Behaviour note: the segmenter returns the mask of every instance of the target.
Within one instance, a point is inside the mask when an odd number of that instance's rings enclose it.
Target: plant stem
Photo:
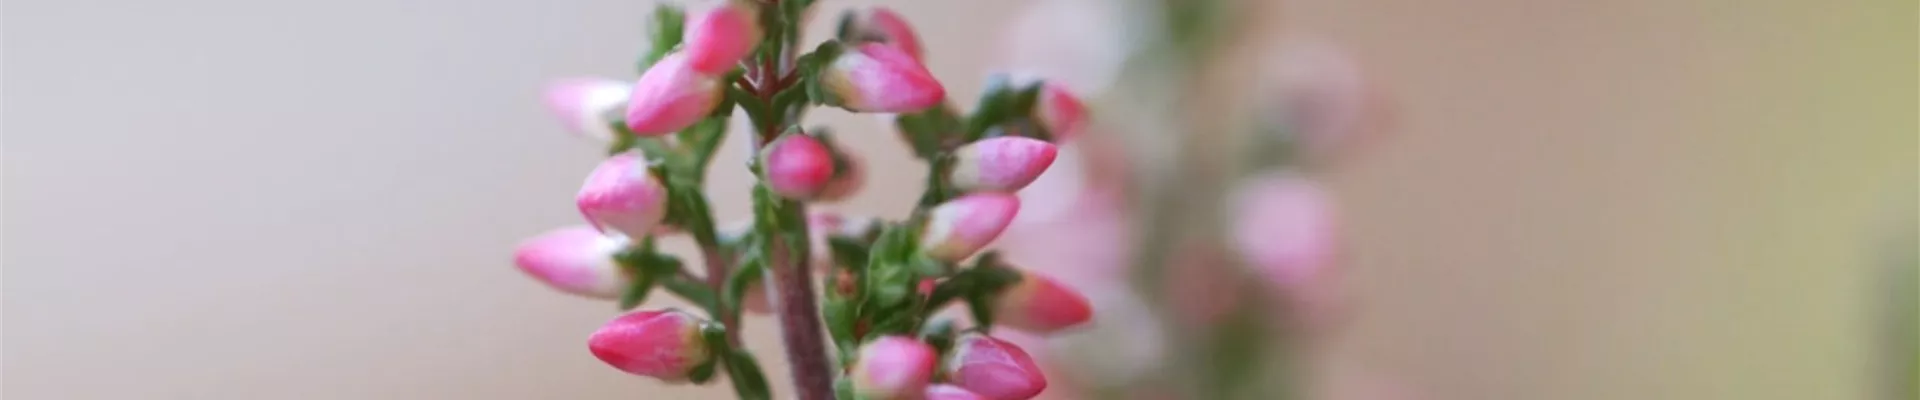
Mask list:
[[[832,371],[829,366],[822,325],[816,302],[808,257],[792,257],[786,243],[769,235],[765,238],[773,243],[767,258],[771,272],[775,305],[793,381],[799,400],[833,400]],[[781,66],[792,62],[780,62],[772,57],[761,57],[761,61],[749,69],[749,80],[756,85],[748,90],[764,104],[772,104],[773,97],[793,84],[792,80],[782,79]],[[756,133],[754,144],[755,153],[779,134],[784,127],[792,124],[785,109],[765,115],[774,121],[756,121],[754,125],[763,130]],[[795,212],[806,215],[804,203],[794,203]],[[801,224],[799,237],[808,237],[808,226]],[[779,57],[791,57],[791,49],[781,49]]]

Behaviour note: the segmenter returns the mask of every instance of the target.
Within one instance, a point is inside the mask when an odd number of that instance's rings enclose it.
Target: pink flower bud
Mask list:
[[[733,0],[724,5],[700,14],[690,21],[683,41],[689,64],[693,70],[703,74],[720,75],[730,70],[753,51],[763,36],[763,30],[759,23],[759,11],[753,1]]]
[[[922,59],[923,54],[921,44],[911,25],[902,17],[888,8],[876,6],[856,9],[848,11],[847,25],[842,26],[841,36],[843,40],[856,41],[868,41],[880,43],[896,48],[917,60]]]
[[[932,347],[913,338],[902,336],[887,336],[872,341],[860,347],[858,359],[850,372],[854,392],[861,398],[880,400],[916,398],[927,386],[938,358]]]
[[[633,278],[612,257],[628,244],[624,238],[606,236],[589,226],[574,226],[553,230],[523,241],[515,252],[515,263],[520,270],[553,288],[569,293],[588,297],[608,299],[620,297],[631,284]]]
[[[781,136],[763,150],[760,162],[769,188],[776,194],[789,199],[810,200],[821,194],[834,175],[834,162],[830,150],[815,138],[802,134],[790,134]]]
[[[1251,180],[1234,195],[1234,243],[1245,260],[1282,288],[1298,288],[1312,282],[1334,262],[1337,252],[1338,225],[1335,216],[1335,204],[1325,190],[1312,181],[1289,173],[1276,173]]]
[[[1057,153],[1056,146],[1045,141],[1024,137],[1005,136],[985,139],[963,146],[956,151],[957,161],[951,177],[952,183],[958,188],[969,191],[1012,192],[1022,189],[1039,177],[1055,160]]]
[[[1029,271],[1021,271],[1022,277],[1017,283],[1001,292],[993,303],[995,321],[1010,328],[1030,333],[1041,334],[1053,333],[1085,323],[1092,318],[1092,310],[1086,297],[1073,289],[1063,285],[1050,277]]]
[[[957,261],[965,259],[988,245],[1004,231],[1018,212],[1020,200],[1009,194],[981,193],[963,196],[935,207],[921,237],[921,250],[932,258],[945,261]]]
[[[1030,356],[1023,350],[1011,343],[976,333],[970,333],[959,338],[947,358],[942,368],[950,383],[985,398],[995,400],[1025,400],[1039,395],[1047,386],[1046,378]]]
[[[1043,83],[1037,103],[1033,112],[1036,119],[1053,137],[1055,141],[1062,142],[1078,136],[1088,121],[1088,112],[1083,102],[1063,85],[1051,82]]]
[[[614,231],[631,238],[644,237],[659,225],[666,215],[668,192],[657,178],[652,175],[645,160],[637,152],[616,155],[607,159],[597,166],[586,180],[576,197],[576,203],[585,218],[603,232]]]
[[[923,400],[988,400],[987,398],[979,395],[960,387],[946,384],[935,384],[927,387],[924,393]]]
[[[938,105],[945,96],[944,89],[928,70],[910,55],[896,48],[884,44],[870,43],[847,44],[840,55],[821,71],[820,81],[832,95],[828,103],[856,112],[907,113],[920,111]]]
[[[685,53],[675,53],[668,55],[648,69],[633,86],[633,93],[626,111],[626,124],[635,134],[643,136],[658,136],[670,134],[692,125],[707,116],[718,103],[722,96],[723,85],[717,75],[703,74],[693,69]]]
[[[548,85],[545,90],[546,105],[570,133],[598,141],[610,141],[616,134],[611,126],[614,110],[622,109],[631,95],[631,86],[621,81],[598,78],[573,78],[557,81]]]
[[[681,382],[686,380],[690,371],[709,360],[711,355],[700,331],[700,320],[695,316],[676,310],[638,310],[620,316],[593,333],[589,339],[589,348],[595,357],[620,370],[632,374],[652,377],[669,382]]]

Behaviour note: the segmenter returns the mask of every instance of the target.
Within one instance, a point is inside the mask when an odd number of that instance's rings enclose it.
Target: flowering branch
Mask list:
[[[519,267],[557,289],[591,297],[620,298],[622,310],[641,304],[658,285],[702,308],[707,318],[672,309],[632,311],[601,328],[588,342],[593,355],[620,370],[665,381],[703,383],[724,371],[742,399],[768,399],[771,393],[754,357],[739,346],[740,313],[771,308],[778,318],[796,392],[801,399],[1028,399],[1045,390],[1046,380],[1022,349],[990,335],[995,325],[1044,335],[1084,324],[1092,315],[1085,298],[1047,277],[1016,268],[984,250],[1009,225],[1020,207],[1015,193],[1047,169],[1056,155],[1052,139],[1068,137],[1084,117],[1071,95],[1041,81],[998,78],[972,114],[963,116],[946,107],[945,88],[922,66],[920,43],[902,18],[883,8],[855,10],[842,17],[838,37],[804,53],[794,46],[812,0],[734,0],[691,16],[669,5],[655,12],[654,51],[641,58],[644,72],[629,89],[596,81],[571,81],[551,91],[550,102],[577,132],[613,141],[612,154],[586,180],[576,202],[592,227],[569,228],[530,240],[515,254]],[[809,203],[838,201],[852,195],[864,179],[860,160],[840,147],[824,128],[801,129],[800,121],[811,106],[830,106],[860,113],[888,114],[930,173],[919,203],[906,221],[865,223],[809,210]],[[735,230],[717,229],[703,188],[706,169],[736,106],[753,124],[753,220]],[[655,251],[655,238],[684,233],[694,237],[706,267],[704,279],[694,278],[676,257]],[[956,300],[969,308],[974,325],[963,330],[934,313]],[[824,269],[828,291],[815,294],[815,266]],[[624,119],[608,116],[624,105]]]

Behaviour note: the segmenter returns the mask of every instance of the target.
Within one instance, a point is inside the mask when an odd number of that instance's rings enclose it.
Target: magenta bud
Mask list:
[[[576,197],[576,204],[585,218],[603,232],[617,232],[631,238],[645,237],[660,225],[666,214],[668,198],[667,190],[651,172],[646,161],[636,151],[616,155],[605,160],[591,172]]]
[[[965,259],[988,245],[1004,231],[1016,215],[1019,208],[1019,199],[1010,194],[990,193],[977,193],[951,200],[934,208],[920,238],[921,250],[930,257],[942,261],[956,262]]]
[[[815,200],[823,202],[834,202],[843,200],[858,192],[864,185],[866,177],[864,161],[858,157],[844,152],[840,154],[844,162],[835,171],[834,175],[821,191]]]
[[[1063,142],[1078,136],[1088,122],[1088,112],[1083,102],[1062,84],[1046,81],[1042,86],[1033,114],[1039,123],[1046,128],[1056,142]]]
[[[1034,334],[1044,334],[1056,332],[1080,325],[1090,320],[1092,316],[1092,310],[1086,297],[1075,290],[1062,284],[1050,277],[1030,271],[1021,271],[1021,279],[1012,286],[999,293],[992,305],[996,322],[1010,328]]]
[[[894,11],[885,7],[874,6],[849,10],[841,28],[840,36],[844,40],[851,42],[867,41],[884,44],[895,48],[917,60],[923,57],[922,46],[914,30],[906,20]]]
[[[826,103],[856,112],[901,113],[917,112],[940,104],[945,95],[944,89],[925,67],[911,56],[897,48],[883,44],[871,42],[845,45],[841,54],[820,72],[819,81],[831,95]]]
[[[945,384],[935,384],[927,387],[922,398],[924,400],[989,400],[987,398],[957,386]]]
[[[666,56],[647,70],[634,85],[626,113],[626,125],[636,134],[642,136],[659,136],[673,133],[692,125],[707,116],[718,103],[722,96],[723,85],[717,75],[701,73],[693,69],[685,53],[674,53]]]
[[[605,235],[588,226],[574,226],[552,230],[523,241],[515,251],[515,264],[523,272],[560,291],[587,297],[607,299],[618,298],[631,285],[633,277],[613,259],[614,255],[626,247],[627,242],[624,238]]]
[[[1026,352],[1012,343],[976,333],[970,333],[958,338],[942,367],[942,371],[952,384],[987,399],[996,400],[1025,400],[1038,396],[1047,386],[1047,381],[1041,370]]]
[[[932,347],[913,338],[904,336],[887,336],[872,341],[860,347],[857,361],[850,372],[852,380],[853,391],[861,398],[879,400],[914,399],[924,390],[932,376],[938,357]]]
[[[752,1],[732,0],[721,6],[695,16],[688,24],[683,42],[689,65],[694,71],[709,75],[720,75],[730,70],[753,51],[763,36],[763,32],[759,22],[758,6]]]
[[[812,200],[821,194],[834,175],[834,161],[830,150],[816,138],[802,134],[790,134],[779,137],[762,151],[760,162],[767,185],[777,195],[794,200]]]
[[[631,85],[621,81],[599,78],[571,78],[550,83],[545,89],[546,106],[561,122],[568,132],[587,138],[602,141],[609,141],[616,135],[611,125],[616,117],[614,111],[623,109],[631,94]]]
[[[1237,249],[1248,263],[1281,287],[1298,289],[1315,281],[1335,260],[1338,247],[1338,226],[1334,201],[1325,189],[1308,179],[1289,173],[1274,173],[1249,181],[1233,195],[1233,239]]]
[[[957,188],[968,191],[1013,192],[1022,189],[1039,177],[1053,162],[1058,154],[1056,146],[1045,141],[1024,137],[1005,136],[980,140],[961,147],[956,151],[957,163],[952,171],[951,181]]]
[[[592,334],[588,340],[589,348],[594,356],[619,370],[632,374],[652,377],[669,382],[684,382],[692,370],[709,361],[711,355],[700,329],[701,319],[676,309],[634,311],[618,317]]]

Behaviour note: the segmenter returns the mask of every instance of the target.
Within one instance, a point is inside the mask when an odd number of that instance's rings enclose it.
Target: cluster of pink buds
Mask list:
[[[767,399],[771,392],[754,356],[738,344],[743,312],[773,313],[779,321],[799,398],[1024,400],[1037,397],[1048,381],[1024,349],[993,335],[997,327],[1041,336],[1065,332],[1089,323],[1094,313],[1087,298],[1054,278],[1008,264],[990,248],[1020,213],[1019,192],[1045,172],[1058,157],[1057,143],[1077,135],[1087,123],[1086,106],[1063,85],[1039,79],[998,78],[969,115],[949,107],[946,88],[922,65],[926,50],[903,16],[881,7],[857,8],[843,15],[835,38],[810,51],[795,47],[812,0],[728,0],[691,14],[666,5],[655,11],[653,49],[633,85],[592,78],[562,81],[547,90],[547,104],[570,132],[606,141],[611,154],[588,174],[574,200],[587,224],[553,231],[523,242],[514,259],[520,269],[554,289],[590,298],[617,299],[625,312],[588,338],[590,354],[618,370],[667,382],[705,383],[724,373],[742,399]],[[899,221],[848,217],[807,207],[855,195],[866,180],[862,159],[835,144],[839,138],[818,127],[801,128],[800,121],[812,106],[836,107],[859,113],[886,114],[927,169],[927,184],[912,214]],[[752,125],[753,219],[717,227],[704,186],[707,169],[735,111],[743,111]],[[656,242],[688,237],[701,249],[699,263],[662,252]],[[680,297],[697,309],[636,309],[656,290]],[[973,310],[967,321],[938,314],[951,305]]]

